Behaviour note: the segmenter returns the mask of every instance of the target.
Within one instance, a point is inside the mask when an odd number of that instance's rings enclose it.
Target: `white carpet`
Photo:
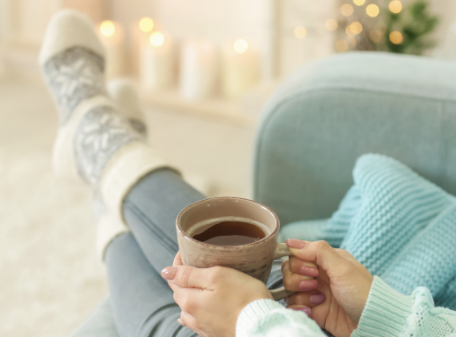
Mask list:
[[[56,180],[52,174],[50,149],[56,126],[56,117],[50,101],[41,97],[44,93],[41,87],[14,83],[0,86],[0,267],[1,272],[0,283],[0,337],[39,337],[66,336],[96,304],[107,290],[102,264],[97,261],[94,247],[93,222],[88,188],[80,186],[67,186]]]
[[[103,267],[96,257],[94,245],[94,226],[91,212],[90,191],[82,186],[69,186],[55,179],[51,171],[51,149],[57,126],[56,113],[49,96],[41,84],[32,84],[18,80],[0,81],[0,298],[0,337],[66,337],[86,317],[107,291]],[[254,131],[165,113],[157,112],[148,114],[148,123],[153,126],[151,141],[155,147],[162,151],[171,163],[212,183],[214,196],[226,194],[248,196],[248,187],[251,145]]]

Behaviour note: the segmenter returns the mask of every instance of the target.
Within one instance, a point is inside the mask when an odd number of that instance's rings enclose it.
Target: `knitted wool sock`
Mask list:
[[[57,175],[77,181],[85,181],[97,189],[112,221],[104,221],[100,223],[104,228],[100,228],[99,247],[105,247],[115,235],[127,229],[123,221],[122,202],[129,190],[141,177],[158,168],[165,166],[165,162],[143,142],[144,137],[133,128],[131,124],[117,114],[115,106],[106,94],[104,82],[104,52],[91,23],[84,15],[72,10],[65,10],[55,14],[48,25],[39,59],[43,76],[56,103],[61,123],[54,146],[54,169]]]
[[[121,116],[126,119],[135,130],[144,137],[147,138],[147,130],[142,106],[140,101],[139,96],[134,84],[130,80],[122,79],[110,81],[107,86],[108,93],[113,100]]]

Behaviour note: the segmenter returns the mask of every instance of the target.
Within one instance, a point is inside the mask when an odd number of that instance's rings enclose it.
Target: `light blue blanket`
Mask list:
[[[283,239],[294,237],[309,240],[327,240],[331,245],[348,250],[355,258],[366,266],[372,274],[379,276],[391,286],[402,293],[409,295],[418,286],[427,287],[433,295],[436,305],[456,310],[456,198],[430,182],[424,179],[407,167],[393,159],[384,156],[369,154],[358,158],[353,172],[354,186],[350,189],[337,210],[329,220],[295,222],[286,226],[280,231]]]

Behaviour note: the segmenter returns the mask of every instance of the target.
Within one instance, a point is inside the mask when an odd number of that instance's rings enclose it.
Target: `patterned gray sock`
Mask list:
[[[88,182],[98,190],[109,215],[109,220],[103,220],[104,228],[99,229],[99,247],[102,251],[113,237],[127,228],[123,225],[122,200],[129,190],[141,177],[155,169],[166,166],[165,162],[144,142],[145,137],[134,128],[130,122],[118,113],[115,105],[106,93],[104,74],[104,52],[91,23],[84,15],[72,10],[65,10],[54,15],[47,28],[39,59],[43,76],[56,103],[61,123],[54,146],[54,170],[57,175],[75,180]]]

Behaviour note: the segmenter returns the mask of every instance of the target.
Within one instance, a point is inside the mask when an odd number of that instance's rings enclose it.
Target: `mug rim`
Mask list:
[[[207,198],[193,203],[187,206],[180,211],[176,219],[176,226],[178,230],[182,235],[186,239],[193,242],[201,245],[210,247],[222,250],[224,249],[228,249],[232,250],[232,247],[251,247],[264,242],[269,239],[277,233],[280,227],[280,221],[277,215],[272,209],[265,205],[256,201],[250,199],[238,197],[228,196],[217,197]],[[210,200],[215,200],[218,199],[235,199],[242,200],[255,203],[259,205],[264,208],[272,214],[276,221],[277,226],[270,234],[259,240],[248,244],[242,245],[230,246],[214,245],[210,244],[197,240],[192,237],[188,236],[185,231],[181,228],[180,223],[181,218],[183,213],[189,208],[194,206],[200,203]]]

